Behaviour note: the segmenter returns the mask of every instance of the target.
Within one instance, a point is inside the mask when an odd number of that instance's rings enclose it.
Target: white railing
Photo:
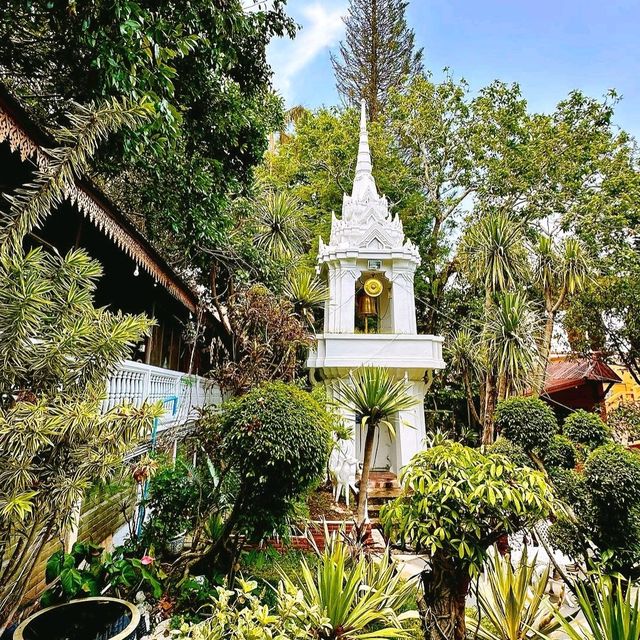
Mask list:
[[[132,403],[138,407],[145,401],[151,402],[162,401],[166,411],[158,423],[158,431],[182,424],[197,416],[197,409],[213,404],[218,406],[222,399],[219,388],[210,381],[198,376],[131,361],[124,361],[117,369],[107,383],[107,396],[103,403],[103,411],[107,411],[115,406],[124,403]]]

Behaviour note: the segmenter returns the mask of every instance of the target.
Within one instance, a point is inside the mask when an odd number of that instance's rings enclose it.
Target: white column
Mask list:
[[[338,279],[337,288],[340,292],[339,298],[340,304],[336,311],[337,333],[354,333],[355,329],[355,284],[360,272],[355,269],[355,259],[354,262],[354,267],[341,265],[338,271]]]
[[[417,330],[414,291],[413,279],[415,266],[413,270],[409,270],[395,271],[391,277],[392,283],[392,293],[393,332],[399,334],[416,334]]]
[[[424,415],[424,398],[426,391],[426,385],[421,381],[410,381],[411,389],[411,394],[419,401],[413,408],[399,412],[397,420],[396,446],[397,462],[399,469],[406,465],[415,454],[424,448],[424,441],[426,434]]]

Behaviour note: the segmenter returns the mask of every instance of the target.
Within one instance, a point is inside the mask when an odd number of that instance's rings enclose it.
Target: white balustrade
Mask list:
[[[158,428],[159,432],[171,427],[183,424],[197,415],[197,410],[211,404],[216,405],[223,401],[218,387],[210,381],[198,376],[131,361],[124,361],[111,376],[107,384],[106,397],[103,403],[103,411],[107,411],[116,406],[125,403],[130,403],[138,407],[146,401],[151,402],[162,401],[165,409],[164,415],[160,418]]]

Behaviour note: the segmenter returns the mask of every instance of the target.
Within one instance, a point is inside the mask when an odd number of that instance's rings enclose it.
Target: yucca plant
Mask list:
[[[503,212],[492,212],[482,217],[468,229],[463,239],[460,252],[460,259],[463,269],[471,281],[483,285],[488,296],[517,287],[527,276],[528,266],[525,248],[525,235],[522,223],[510,215]]]
[[[579,612],[585,620],[568,618],[558,610],[554,610],[554,616],[569,640],[638,640],[640,636],[640,594],[636,591],[634,596],[632,585],[623,586],[620,580],[605,576],[595,576],[584,582],[574,583],[574,592]]]
[[[479,581],[476,593],[478,614],[478,620],[467,619],[468,631],[481,640],[529,640],[541,634],[550,633],[559,627],[549,607],[548,598],[545,594],[549,579],[549,565],[540,574],[536,573],[535,558],[530,562],[525,548],[519,563],[514,567],[509,558],[498,555],[488,561],[483,576]],[[482,626],[482,619],[489,621],[489,626]]]
[[[522,393],[531,382],[539,356],[536,338],[539,333],[539,323],[530,303],[522,291],[500,293],[495,304],[490,310],[482,339],[489,363],[496,370],[498,383],[497,398],[501,400],[514,393]]]
[[[397,413],[415,406],[417,401],[410,391],[410,384],[405,379],[395,380],[385,368],[361,368],[354,373],[350,373],[347,379],[340,380],[336,392],[336,400],[339,405],[362,416],[361,426],[366,431],[361,480],[357,500],[357,523],[363,523],[366,517],[366,503],[376,429],[387,428],[393,438],[396,432],[390,419]]]
[[[329,294],[328,287],[309,269],[297,268],[290,273],[284,289],[284,294],[293,305],[297,314],[311,325],[313,325],[314,319],[314,310],[322,306],[324,302],[328,299]]]
[[[480,337],[468,328],[461,328],[453,333],[445,342],[446,358],[453,373],[459,375],[463,382],[469,411],[477,423],[481,423],[481,418],[476,406],[473,394],[473,381],[481,374],[483,354],[479,350]]]
[[[577,293],[583,289],[588,282],[593,271],[593,265],[584,246],[577,238],[571,237],[566,238],[560,243],[556,243],[550,235],[541,235],[534,249],[535,261],[534,280],[540,290],[543,301],[545,318],[544,329],[539,342],[541,357],[535,372],[533,388],[535,393],[541,393],[544,386],[544,376],[550,351],[556,316],[569,296]]]
[[[288,591],[301,590],[307,608],[317,608],[319,613],[327,622],[320,628],[315,630],[316,637],[326,640],[342,639],[347,640],[372,640],[382,638],[407,638],[411,637],[404,625],[408,620],[418,618],[417,610],[408,608],[415,599],[415,585],[403,579],[387,553],[372,561],[362,554],[354,559],[346,542],[335,532],[331,534],[325,533],[325,549],[318,552],[317,566],[313,569],[305,558],[301,560],[300,573],[297,583],[283,572],[280,572],[283,584]]]
[[[286,192],[268,192],[256,201],[256,210],[258,222],[258,230],[254,239],[257,246],[267,251],[271,257],[278,259],[291,258],[302,253],[306,239],[306,232],[304,226],[301,222],[301,203],[296,197]]]

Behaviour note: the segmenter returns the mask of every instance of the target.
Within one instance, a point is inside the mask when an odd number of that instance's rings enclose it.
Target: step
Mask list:
[[[376,500],[392,500],[396,498],[401,495],[402,491],[399,487],[386,487],[382,488],[370,488],[367,494],[369,502]]]

